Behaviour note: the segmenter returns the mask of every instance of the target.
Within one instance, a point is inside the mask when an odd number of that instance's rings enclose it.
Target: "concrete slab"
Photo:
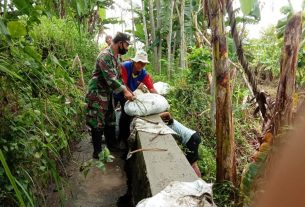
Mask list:
[[[160,135],[152,141],[149,141],[156,135],[154,134],[139,131],[137,138],[137,148],[158,148],[167,149],[167,151],[145,151],[134,154],[136,155],[132,162],[133,169],[132,170],[133,175],[132,182],[132,188],[135,204],[142,199],[158,193],[166,187],[171,181],[193,181],[197,179],[197,177],[182,151],[181,151],[172,135]],[[145,119],[156,122],[156,121],[161,122],[162,121],[159,115],[154,115],[145,117]]]

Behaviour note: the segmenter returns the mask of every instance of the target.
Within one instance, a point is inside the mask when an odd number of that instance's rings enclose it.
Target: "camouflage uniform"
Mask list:
[[[106,48],[99,54],[96,63],[96,68],[89,83],[88,90],[86,97],[87,108],[86,109],[86,119],[87,125],[93,128],[97,128],[104,129],[106,125],[108,125],[114,121],[114,116],[112,102],[112,92],[118,93],[122,92],[123,89],[126,88],[123,84],[120,75],[120,59],[115,57],[112,48]]]

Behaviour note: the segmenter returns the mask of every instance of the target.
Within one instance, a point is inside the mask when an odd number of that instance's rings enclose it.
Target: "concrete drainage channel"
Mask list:
[[[172,135],[158,135],[158,137],[154,134],[139,131],[137,134],[135,146],[136,149],[144,148],[167,149],[166,151],[143,151],[135,153],[128,161],[128,168],[127,172],[128,176],[128,182],[131,187],[129,190],[132,197],[132,204],[134,205],[143,199],[155,195],[165,188],[171,181],[194,181],[198,178],[177,144]],[[151,121],[156,122],[161,121],[160,117],[156,115],[145,117],[145,118]]]
[[[128,160],[119,153],[111,153],[116,157],[113,163],[107,163],[105,173],[95,167],[91,168],[86,178],[79,170],[81,163],[92,158],[92,146],[89,136],[78,144],[69,165],[66,169],[68,177],[64,182],[64,189],[66,197],[62,206],[69,207],[125,207],[134,206],[141,200],[145,198],[150,197],[158,193],[162,190],[172,181],[195,181],[197,177],[184,155],[171,135],[158,135],[142,132],[138,132],[136,138],[134,149],[148,148],[167,149],[166,151],[142,151],[134,153]],[[54,192],[49,194],[46,200],[46,206],[51,207],[60,206],[59,192]],[[161,121],[160,116],[155,115],[144,118],[154,121]]]

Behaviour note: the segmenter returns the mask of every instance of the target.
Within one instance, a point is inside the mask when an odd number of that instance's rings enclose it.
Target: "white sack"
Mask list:
[[[139,202],[136,207],[204,207],[215,207],[212,197],[212,185],[207,183],[201,179],[199,179],[193,182],[180,182],[176,181],[172,182],[163,190],[161,192],[150,198],[144,199]]]
[[[162,82],[157,82],[153,84],[154,86],[154,87],[159,94],[164,95],[168,94],[170,89],[170,85],[168,83]]]
[[[152,93],[147,93],[136,96],[136,100],[132,101],[127,101],[125,104],[124,109],[126,113],[127,114],[131,116],[145,116],[153,114],[157,114],[168,110],[169,109],[169,105],[166,99],[162,96],[158,94]]]
[[[155,123],[148,122],[144,117],[140,117],[138,118],[134,118],[131,124],[130,129],[132,131],[136,130],[137,131],[141,131],[156,134],[162,134],[160,135],[169,134],[177,134],[177,133],[167,126],[163,121]]]

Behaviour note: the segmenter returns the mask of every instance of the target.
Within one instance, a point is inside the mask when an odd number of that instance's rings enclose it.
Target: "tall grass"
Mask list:
[[[95,58],[98,52],[97,48],[85,32],[80,44],[78,29],[71,20],[41,18],[40,24],[31,28],[28,38],[13,39],[7,42],[0,33],[0,98],[0,148],[1,152],[0,179],[0,204],[6,206],[15,206],[17,200],[20,206],[44,206],[45,189],[49,182],[54,182],[63,199],[61,175],[65,174],[64,163],[64,158],[69,156],[71,143],[80,139],[84,124],[83,110],[84,106],[84,89],[79,86],[80,73],[78,68],[72,68],[73,59],[77,54],[80,58],[83,66],[87,68],[87,74],[94,65]]]
[[[18,182],[14,176],[12,175],[10,170],[8,166],[4,156],[1,149],[0,150],[0,160],[2,165],[9,180],[16,194],[16,196],[18,200],[21,207],[26,207],[25,203],[18,188],[16,184],[16,182]],[[31,204],[33,204],[31,199],[30,198]]]

